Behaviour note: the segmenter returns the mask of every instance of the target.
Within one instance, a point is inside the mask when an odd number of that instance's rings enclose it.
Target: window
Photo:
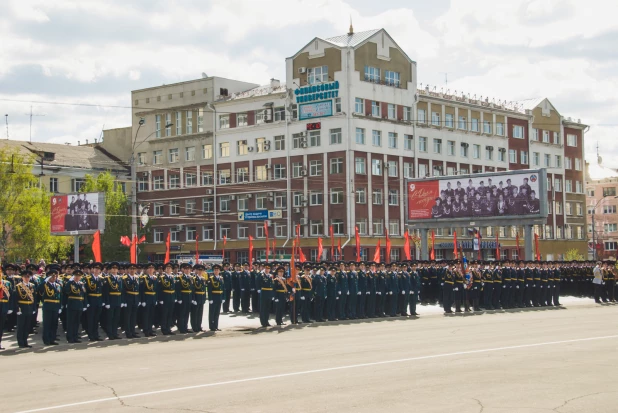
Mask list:
[[[565,157],[564,159],[565,169],[572,169],[572,159],[569,157]]]
[[[238,238],[241,239],[247,239],[249,235],[249,227],[245,225],[238,225],[237,229],[238,233]],[[237,260],[240,261],[245,261],[243,260]]]
[[[322,174],[322,161],[320,160],[311,160],[310,163],[310,176],[321,176]]]
[[[422,152],[427,152],[427,138],[425,137],[419,137],[419,151]]]
[[[389,148],[394,149],[398,148],[397,147],[397,133],[389,132],[388,135],[388,144]]]
[[[198,128],[198,132],[200,133],[204,132],[204,110],[205,109],[202,108],[198,109],[198,120],[197,124]]]
[[[561,168],[562,166],[562,157],[559,155],[555,155],[555,167],[557,168]]]
[[[197,186],[197,175],[194,173],[186,173],[185,176],[185,186],[188,187]]]
[[[379,68],[377,68],[369,66],[365,66],[365,80],[367,81],[379,83],[381,79],[381,72]]]
[[[581,203],[577,203],[575,204],[576,208],[576,215],[579,216],[583,216],[583,208]]]
[[[372,175],[379,176],[383,175],[382,174],[381,161],[378,159],[372,159]]]
[[[558,215],[562,215],[563,213],[563,205],[561,201],[556,201],[555,206],[555,214]]]
[[[491,122],[489,121],[484,121],[483,124],[483,132],[486,134],[491,134],[492,131],[491,126]]]
[[[560,143],[560,136],[559,132],[553,132],[553,142],[554,144],[559,145]]]
[[[388,176],[391,177],[397,177],[398,175],[398,168],[397,161],[388,161]]]
[[[160,138],[161,136],[161,115],[155,115],[155,137]]]
[[[267,203],[268,199],[266,195],[262,194],[258,194],[256,197],[256,209],[267,209]]]
[[[526,151],[520,151],[520,160],[521,164],[528,165],[529,163],[528,156],[528,152]]]
[[[577,136],[572,134],[567,134],[567,146],[576,147],[577,147]]]
[[[278,209],[283,209],[287,208],[287,193],[285,192],[278,192],[276,193],[275,194],[274,200],[275,208]]]
[[[396,105],[392,104],[388,104],[387,108],[388,110],[388,119],[396,119]]]
[[[433,139],[433,149],[434,153],[440,154],[442,151],[442,139]]]
[[[544,166],[547,167],[551,167],[551,155],[549,154],[544,154]]]
[[[84,184],[85,184],[85,179],[78,178],[74,178],[73,180],[72,178],[72,192],[79,192]]]
[[[479,119],[475,118],[472,118],[471,121],[471,131],[476,132],[480,131],[479,130]]]
[[[417,114],[417,119],[418,123],[426,123],[426,111],[423,109],[418,109]]]
[[[362,114],[364,114],[364,99],[360,98],[355,98],[355,113]]]
[[[230,121],[229,123],[230,118],[229,115],[221,115],[219,118],[219,129],[226,129],[230,127]]]
[[[389,189],[388,194],[388,198],[389,206],[398,206],[399,204],[399,191],[396,189]]]
[[[499,148],[498,151],[498,158],[497,160],[501,162],[505,162],[505,155],[506,151],[505,148]]]
[[[341,144],[342,142],[342,132],[341,128],[337,128],[335,129],[331,129],[330,132],[330,144],[332,145],[337,144]]]
[[[496,134],[499,136],[504,136],[504,124],[500,122],[496,122]]]
[[[518,125],[514,125],[513,128],[513,138],[524,139],[524,130],[523,126]]]
[[[310,223],[310,232],[311,236],[318,236],[323,235],[323,224],[321,220],[311,220]]]
[[[432,112],[432,125],[435,126],[440,126],[440,114],[437,112]]]
[[[159,229],[154,229],[154,243],[162,243],[164,238],[163,235],[163,231]]]
[[[380,117],[380,112],[381,114],[380,107],[380,102],[374,101],[371,102],[372,112],[372,116],[376,117]]]
[[[569,179],[565,180],[565,192],[572,192],[572,180],[567,180]]]
[[[358,174],[366,174],[366,159],[362,157],[358,157],[356,158],[355,159],[355,173]]]
[[[393,219],[389,220],[389,235],[397,236],[400,235],[400,224],[399,220],[391,220]],[[394,251],[396,251],[398,256],[399,250],[393,250],[391,251],[391,255],[392,257]]]
[[[229,169],[223,169],[225,170],[220,170],[218,171],[219,175],[219,184],[230,184],[231,182],[231,174]]]
[[[138,180],[138,191],[142,192],[143,191],[148,191],[148,178],[147,176],[145,177],[139,177]],[[50,178],[50,185],[52,184],[52,180],[55,180],[56,184],[56,190],[54,191],[50,187],[50,192],[57,192],[57,178]]]
[[[256,124],[264,124],[267,118],[267,113],[268,109],[263,109],[265,110],[261,110],[255,111],[255,120]]]
[[[469,147],[467,143],[462,143],[460,147],[461,148],[460,151],[462,157],[468,157],[468,149]]]
[[[154,216],[163,216],[164,214],[164,204],[162,203],[155,203],[154,206]]]
[[[211,159],[212,157],[212,145],[210,144],[204,144],[206,145],[202,145],[202,153],[203,159]]]
[[[367,197],[366,188],[357,188],[355,192],[356,198],[356,203],[359,204],[366,204],[367,200]]]
[[[373,146],[381,146],[381,131],[373,130],[372,133],[372,142]]]
[[[303,176],[303,168],[304,170],[302,163],[298,162],[292,164],[292,169],[293,173],[292,177],[294,178],[298,178],[302,176]]]
[[[343,235],[344,233],[344,223],[342,219],[332,219],[331,221],[331,225],[333,229],[333,234],[336,235]]]
[[[448,128],[454,128],[454,115],[449,113],[448,113],[446,114],[445,115],[445,126]]]
[[[365,129],[360,128],[356,128],[356,143],[364,145],[365,143]]]
[[[168,159],[169,163],[175,163],[179,161],[179,149],[177,148],[172,148],[174,149],[169,149],[168,155]]]
[[[322,192],[318,192],[312,191],[310,194],[310,205],[313,206],[322,205],[323,203],[323,196]]]
[[[330,203],[333,204],[342,204],[343,202],[343,189],[337,188],[335,189],[331,189],[330,198]]]
[[[262,153],[264,152],[265,138],[258,138],[255,140],[256,144],[256,152],[258,153]]]
[[[248,154],[248,145],[246,140],[241,140],[237,142],[237,153],[239,156]]]
[[[319,66],[321,67],[309,68],[308,71],[308,83],[312,85],[317,83],[328,82],[328,66]]]
[[[191,147],[186,147],[185,150],[185,161],[194,161],[195,159],[195,147],[193,146]]]
[[[607,205],[603,207],[603,213],[606,214],[615,214],[616,212],[616,205]]]
[[[231,207],[231,202],[229,196],[221,196],[219,199],[219,211],[222,212],[229,212]]]
[[[191,110],[187,110],[189,111],[186,111],[186,134],[191,134],[193,133],[192,129],[193,121],[193,113]]]
[[[605,241],[604,244],[604,249],[607,251],[614,251],[618,249],[618,242],[612,241]]]
[[[554,181],[554,188],[556,192],[562,192],[562,180],[559,178],[555,178]]]
[[[286,165],[284,164],[275,164],[273,170],[274,168],[274,179],[283,179],[287,178],[286,169]]]
[[[274,137],[275,147],[275,151],[281,151],[285,150],[285,137],[282,135],[278,136],[276,136]]]
[[[173,189],[180,188],[180,175],[176,174],[170,174],[168,175],[169,181],[168,189]]]
[[[538,129],[534,128],[532,129],[532,133],[530,139],[530,140],[534,141],[538,141],[539,137],[538,136]]]
[[[566,215],[573,215],[572,207],[572,203],[570,202],[565,202],[565,211]]]
[[[618,224],[616,223],[605,223],[604,226],[604,232],[614,232],[618,231]]]
[[[205,226],[207,227],[203,227],[203,240],[210,240],[214,239],[214,231],[213,227],[209,226]]]
[[[330,174],[339,174],[343,172],[343,158],[331,158],[330,161]]]
[[[246,126],[248,125],[248,117],[247,113],[239,113],[238,115],[237,113],[236,121],[237,127]],[[228,126],[226,127],[229,127],[229,117],[228,120]],[[221,127],[222,129],[225,127]]]
[[[458,129],[465,130],[467,130],[467,126],[466,117],[462,116],[459,116],[458,123]]]
[[[281,224],[276,222],[275,225],[275,237],[279,237],[278,238],[287,236],[287,225],[285,224]]]
[[[373,235],[383,235],[384,228],[383,227],[383,220],[381,219],[376,219],[378,220],[374,220],[372,224],[373,230]]]
[[[153,179],[153,189],[156,190],[163,190],[164,188],[164,176],[154,176]]]
[[[382,205],[383,203],[383,194],[382,189],[378,189],[373,189],[372,198],[372,203],[375,205]]]
[[[476,144],[474,144],[473,147],[473,158],[478,159],[480,158],[480,145]]]
[[[255,180],[258,181],[263,181],[268,179],[268,177],[266,165],[260,165],[255,167]]]
[[[549,143],[550,142],[549,131],[545,130],[543,132],[543,140],[541,140],[545,143]]]
[[[170,204],[170,215],[179,215],[180,213],[180,205],[178,201],[171,201]]]
[[[576,181],[576,193],[583,193],[583,185],[581,181]]]
[[[314,147],[320,146],[321,144],[321,139],[320,130],[315,130],[317,131],[313,131],[309,132],[309,146]]]
[[[193,199],[189,200],[186,200],[185,205],[185,213],[188,214],[195,214],[196,210],[196,201]],[[194,239],[195,237],[194,235],[192,238],[188,238],[190,239]]]
[[[176,229],[171,229],[170,232],[170,238],[171,242],[180,242],[180,230]]]
[[[50,177],[49,186],[49,191],[53,193],[57,193],[58,191],[58,178],[52,177]],[[140,188],[140,191],[147,190],[147,176],[146,178],[146,188]]]
[[[493,158],[493,147],[489,146],[486,146],[486,160],[492,160]]]
[[[293,207],[299,207],[303,206],[303,194],[300,192],[294,192],[293,195]]]
[[[449,141],[451,140],[447,141],[447,154],[450,156],[454,156],[455,154],[455,141]]]
[[[144,152],[140,153],[139,152],[137,158],[138,164],[139,165],[145,165],[146,161],[146,153]]]
[[[409,135],[405,134],[404,137],[404,150],[413,150],[414,146],[413,139],[413,135]]]
[[[413,178],[414,176],[414,167],[413,163],[409,162],[404,162],[404,177],[407,178]]]
[[[219,228],[220,232],[220,239],[223,239],[224,237],[227,239],[231,238],[231,224],[220,224]]]
[[[539,166],[540,164],[540,153],[538,152],[533,152],[533,165],[535,166]]]
[[[410,121],[412,120],[411,109],[412,111],[411,107],[404,106],[403,109],[403,120],[406,121]]]
[[[401,73],[387,70],[385,72],[385,83],[391,86],[400,87],[400,74]]]
[[[229,157],[230,155],[230,146],[229,142],[222,142],[219,144],[220,156],[221,157]]]
[[[182,116],[180,111],[177,111],[175,114],[176,135],[177,136],[182,135],[182,122],[181,118]]]
[[[206,198],[202,198],[202,209],[203,213],[210,213],[214,212],[214,198],[210,197]]]
[[[612,196],[616,196],[616,187],[604,187],[603,190],[603,197]]]
[[[213,176],[213,172],[211,171],[206,171],[202,173],[202,185],[213,185],[214,181]]]
[[[275,108],[274,109],[274,121],[284,121],[285,119],[285,108],[283,107],[277,107]]]

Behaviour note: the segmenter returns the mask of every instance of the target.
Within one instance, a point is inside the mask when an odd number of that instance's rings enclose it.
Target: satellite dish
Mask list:
[[[602,163],[602,157],[600,156],[598,156],[598,164],[601,165]]]

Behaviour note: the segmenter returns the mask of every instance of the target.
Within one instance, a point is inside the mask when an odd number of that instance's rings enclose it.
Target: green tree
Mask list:
[[[0,146],[0,252],[5,260],[12,261],[28,258],[35,260],[42,258],[49,260],[66,258],[70,237],[53,237],[50,233],[50,193],[40,185],[39,179],[32,174],[33,165],[35,161],[34,155],[28,156],[21,154],[18,150]]]
[[[101,251],[102,259],[106,261],[128,261],[130,256],[130,249],[120,244],[120,237],[124,235],[130,237],[131,231],[130,200],[123,191],[121,185],[117,185],[114,176],[107,172],[95,176],[90,175],[86,175],[85,183],[81,188],[80,192],[101,192],[105,194],[105,230],[101,235]],[[86,240],[89,245],[85,250],[85,260],[92,259],[92,236]]]
[[[564,256],[564,261],[582,261],[584,260],[584,256],[580,253],[578,249],[574,248],[567,251]]]

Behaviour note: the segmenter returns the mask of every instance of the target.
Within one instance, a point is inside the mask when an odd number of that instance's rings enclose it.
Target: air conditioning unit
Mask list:
[[[274,192],[268,192],[268,194],[266,194],[270,197],[273,197],[274,196]]]
[[[308,223],[308,222],[307,218],[301,218],[299,222],[301,226],[302,225],[307,225]]]
[[[301,209],[299,208],[294,208],[294,213],[300,213],[301,211]]]
[[[307,71],[306,67],[299,67],[298,69],[298,73],[301,74],[307,73],[305,72]]]
[[[254,151],[254,147],[250,146],[248,147],[247,148],[248,152],[252,152]]]
[[[211,195],[213,194],[213,190],[211,189],[207,189],[206,192],[207,195]]]
[[[176,226],[176,230],[180,231],[184,229],[184,226],[185,225],[181,224]]]
[[[246,195],[246,197],[247,199],[251,199],[253,195],[253,194],[250,193]]]
[[[303,136],[302,136],[300,140],[301,143],[307,143],[307,137]]]
[[[267,170],[271,169],[272,165],[268,164],[266,164],[265,167]]]
[[[307,142],[305,141],[306,142],[301,142],[300,145],[301,148],[307,148],[308,146]]]
[[[304,167],[301,171],[301,176],[307,176],[307,169],[305,168]]]
[[[144,177],[148,177],[149,173],[150,172],[142,172],[142,176]]]
[[[263,149],[265,151],[269,151],[271,147],[270,142],[268,141],[264,144]]]
[[[229,200],[233,201],[236,200],[236,196],[234,195],[230,195],[229,198]]]
[[[306,136],[306,132],[304,131],[303,131],[299,133],[299,136],[304,137]]]

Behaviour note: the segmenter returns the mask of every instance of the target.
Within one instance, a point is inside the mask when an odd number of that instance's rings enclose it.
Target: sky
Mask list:
[[[601,0],[514,0],[506,1],[484,0],[310,0],[4,0],[0,21],[0,115],[8,114],[9,139],[41,141],[74,144],[100,138],[102,129],[130,126],[130,90],[199,78],[202,73],[262,84],[272,78],[285,79],[285,60],[316,36],[324,38],[347,33],[351,17],[356,32],[384,28],[418,65],[418,84],[508,101],[547,97],[562,116],[578,119],[591,127],[585,137],[586,160],[596,162],[596,143],[606,166],[618,167],[618,27],[618,3]],[[0,127],[0,139],[6,139],[6,121]]]

